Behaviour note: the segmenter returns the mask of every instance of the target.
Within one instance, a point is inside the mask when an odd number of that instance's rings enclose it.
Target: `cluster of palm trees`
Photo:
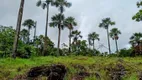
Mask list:
[[[109,52],[110,53],[111,53],[110,42],[110,36],[114,41],[115,39],[116,48],[116,52],[120,51],[118,49],[118,45],[117,41],[119,38],[119,36],[117,35],[121,34],[120,30],[119,30],[116,28],[112,28],[109,33],[109,26],[115,25],[115,22],[111,21],[111,19],[110,18],[106,18],[104,19],[103,19],[101,23],[99,25],[100,28],[103,28],[107,30],[108,46]],[[93,46],[93,49],[95,49],[95,45],[93,44],[95,44],[95,40],[99,40],[98,41],[100,40],[99,36],[100,35],[95,32],[92,33],[91,32],[88,36],[88,38],[89,46]]]
[[[71,17],[67,17],[67,19],[64,15],[65,7],[69,8],[70,6],[71,8],[71,3],[67,2],[67,0],[39,0],[36,5],[39,7],[41,7],[47,11],[46,18],[45,35],[44,39],[44,43],[43,54],[46,54],[47,50],[48,40],[47,42],[48,34],[47,36],[48,30],[48,25],[50,25],[50,27],[57,27],[59,32],[58,33],[58,48],[57,52],[59,56],[60,42],[61,30],[65,29],[63,28],[68,28],[69,30],[69,54],[71,51],[71,45],[72,43],[71,38],[73,38],[73,44],[77,45],[78,43],[78,39],[81,38],[82,38],[81,33],[81,32],[76,30],[74,31],[73,32],[74,26],[77,26],[77,21],[76,23],[75,18]],[[25,0],[21,0],[21,2],[19,10],[17,22],[16,31],[13,47],[13,51],[12,55],[15,59],[16,57],[16,53],[17,47],[19,36],[19,34],[25,35],[29,37],[24,37],[24,36],[19,39],[23,39],[28,42],[29,42],[30,38],[29,40],[30,31],[32,27],[35,28],[34,35],[34,40],[36,36],[36,22],[31,19],[28,19],[24,21],[23,26],[27,26],[28,28],[28,30],[24,29],[20,33],[22,18],[23,14],[24,4]],[[107,33],[108,45],[109,53],[111,53],[110,42],[110,37],[115,41],[116,47],[116,52],[118,52],[118,44],[117,42],[121,33],[117,28],[113,28],[109,33],[109,27],[115,25],[115,23],[113,20],[112,22],[110,18],[106,18],[102,20],[102,21],[99,25],[100,28],[102,28],[106,29]],[[99,36],[100,35],[95,32],[88,34],[88,38],[89,46],[93,46],[93,49],[95,49],[95,40],[100,40]],[[59,13],[54,15],[51,19],[51,21],[49,24],[49,17],[48,19],[49,13],[50,5],[53,6],[57,7],[59,11]],[[130,43],[134,43],[134,41],[138,43],[139,43],[141,37],[141,33],[136,33],[129,39],[131,39]],[[141,10],[131,19],[138,21],[142,21],[141,14],[142,10]],[[142,2],[138,2],[137,5],[138,7],[142,6]],[[25,33],[26,31],[26,35]]]
[[[58,52],[56,53],[59,53],[60,43],[61,30],[62,30],[66,27],[68,28],[70,33],[68,34],[70,35],[69,38],[70,36],[69,41],[70,41],[69,44],[71,44],[71,31],[73,30],[73,26],[77,26],[77,23],[76,23],[74,18],[72,17],[65,18],[64,14],[63,14],[65,10],[65,7],[71,7],[71,3],[70,3],[65,0],[46,0],[44,1],[40,0],[37,2],[37,6],[41,6],[43,9],[47,9],[46,22],[45,32],[44,45],[43,54],[45,54],[47,49],[47,37],[48,27],[48,23],[50,26],[51,27],[58,27],[59,32],[58,35],[58,50],[57,50]],[[21,0],[21,4],[20,5],[18,17],[17,21],[16,32],[15,38],[13,46],[13,50],[12,57],[15,58],[16,58],[16,53],[18,41],[21,27],[22,18],[23,14],[24,4],[25,0]],[[57,7],[58,9],[59,7],[59,14],[54,15],[51,19],[53,21],[49,23],[48,20],[49,12],[50,3],[53,6]],[[28,28],[28,34],[24,34],[26,35],[29,35],[30,33],[30,29],[33,28],[31,27],[37,27],[35,26],[36,24],[33,20],[29,19],[27,20],[23,23],[23,26],[27,26]],[[35,29],[34,38],[36,33],[36,28]],[[29,42],[29,38],[28,36],[28,40]],[[69,49],[70,51],[70,46]],[[23,31],[25,31],[24,29]],[[23,39],[25,39],[24,37]]]

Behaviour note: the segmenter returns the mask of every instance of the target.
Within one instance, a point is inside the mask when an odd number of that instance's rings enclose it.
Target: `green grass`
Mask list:
[[[29,59],[22,59],[18,58],[14,60],[15,59],[8,58],[4,59],[0,59],[0,79],[11,79],[15,77],[15,76],[20,74],[24,74],[31,68],[35,66],[47,65],[56,64],[63,64],[68,68],[68,72],[66,78],[66,80],[70,80],[71,78],[72,77],[81,70],[80,68],[76,68],[73,66],[78,65],[82,66],[86,69],[84,71],[91,73],[95,73],[98,72],[102,78],[102,80],[107,80],[106,72],[105,68],[111,65],[112,66],[113,66],[118,63],[119,63],[123,64],[128,71],[126,75],[125,75],[123,79],[126,80],[137,80],[138,78],[138,72],[142,71],[142,57],[128,58],[130,57],[125,58],[121,58],[123,61],[122,63],[120,62],[119,61],[120,58],[113,57],[91,57],[77,56],[59,57],[54,57],[48,56],[50,57],[36,57]],[[95,76],[92,76],[85,79],[86,80],[95,80]]]

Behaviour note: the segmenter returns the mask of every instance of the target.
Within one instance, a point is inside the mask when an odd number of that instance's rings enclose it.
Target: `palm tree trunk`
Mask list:
[[[61,27],[59,25],[58,30],[59,28],[58,39],[58,45],[57,48],[58,46],[57,55],[58,57],[59,55],[60,43],[61,30]]]
[[[28,28],[29,35],[28,36],[28,45],[30,41],[30,28]]]
[[[111,54],[110,42],[109,33],[109,29],[107,29],[107,34],[108,42],[109,54]]]
[[[36,34],[37,22],[35,22],[35,26],[34,29],[35,27],[34,34],[34,41],[35,43],[36,35]]]
[[[138,51],[140,56],[140,51],[141,53],[140,48],[140,42],[138,42]]]
[[[95,44],[93,39],[93,50],[95,49],[95,45],[94,44]]]
[[[71,51],[71,29],[69,29],[69,54]]]
[[[43,54],[45,57],[45,55],[47,51],[47,38],[48,26],[48,22],[49,10],[49,2],[47,5],[47,12],[46,19],[46,23],[45,36],[44,43]]]
[[[115,39],[116,48],[117,54],[119,52],[118,47],[117,40]]]
[[[16,31],[14,42],[13,47],[12,57],[15,59],[16,57],[17,48],[18,42],[20,31],[22,19],[23,14],[24,4],[25,0],[21,0],[21,2],[19,10],[17,22]]]

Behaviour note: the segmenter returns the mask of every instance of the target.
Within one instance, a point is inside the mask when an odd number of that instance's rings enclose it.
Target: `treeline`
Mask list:
[[[44,0],[46,1],[39,0],[36,5],[39,7],[41,7],[47,11],[46,20],[45,35],[43,35],[37,36],[36,34],[37,22],[31,19],[29,19],[25,20],[22,24],[22,20],[24,8],[24,4],[25,0],[21,0],[18,17],[17,23],[16,30],[11,27],[4,26],[0,26],[0,56],[3,57],[11,57],[15,58],[17,57],[28,58],[32,56],[50,56],[48,55],[57,56],[77,55],[90,56],[130,56],[141,55],[142,51],[141,46],[142,48],[142,43],[141,39],[142,37],[142,33],[134,33],[130,39],[129,43],[133,46],[129,49],[125,49],[119,50],[118,46],[118,42],[119,36],[122,32],[117,28],[112,28],[110,31],[109,27],[115,25],[116,23],[109,18],[105,18],[101,20],[103,21],[97,26],[105,29],[107,33],[108,45],[108,51],[110,52],[100,53],[95,47],[95,42],[96,40],[100,40],[99,36],[100,35],[95,32],[89,33],[88,36],[88,40],[84,40],[80,39],[84,36],[81,35],[81,31],[75,30],[74,29],[77,25],[77,23],[74,17],[70,16],[71,17],[65,17],[64,13],[65,9],[69,8],[72,4],[71,3],[66,1],[67,0]],[[54,28],[58,28],[58,44],[57,48],[55,47],[53,42],[49,38],[47,34],[48,30],[48,25]],[[62,50],[60,47],[60,43],[61,31],[65,29],[63,28],[68,28],[69,32],[68,34],[69,40],[69,45],[63,44],[64,48]],[[50,6],[54,6],[58,8],[59,11],[60,12],[56,14],[51,18],[51,22],[47,22],[49,21],[48,15],[49,17],[50,11],[49,13]],[[138,22],[142,20],[141,16],[142,14],[142,10],[141,10],[132,17],[132,19],[138,21]],[[112,55],[111,49],[110,38],[111,38],[115,41],[116,47],[116,52]],[[34,29],[34,35],[33,40],[30,36],[30,31]],[[142,4],[142,2],[138,2],[137,5],[139,8]],[[27,27],[21,30],[21,25]]]

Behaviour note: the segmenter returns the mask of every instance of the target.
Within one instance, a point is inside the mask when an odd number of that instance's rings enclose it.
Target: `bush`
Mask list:
[[[130,57],[134,56],[133,49],[129,49],[123,48],[125,49],[121,49],[118,55],[120,57]]]

